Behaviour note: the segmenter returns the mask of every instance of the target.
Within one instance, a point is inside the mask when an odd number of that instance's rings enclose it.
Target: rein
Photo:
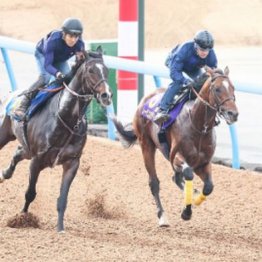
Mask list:
[[[63,83],[64,87],[65,85],[66,90],[70,92],[72,95],[77,97],[78,98],[82,98],[86,101],[90,101],[94,96],[94,94],[89,94],[83,95],[79,94],[73,90],[69,88],[67,84],[64,82]]]
[[[213,106],[201,97],[196,91],[193,86],[191,86],[191,90],[193,91],[196,96],[202,103],[215,111],[219,111],[218,110],[217,108]]]

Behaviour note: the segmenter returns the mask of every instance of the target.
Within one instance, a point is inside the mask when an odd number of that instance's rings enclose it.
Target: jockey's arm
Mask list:
[[[45,70],[52,75],[56,77],[57,72],[58,74],[58,69],[57,69],[53,66],[54,58],[54,51],[55,47],[53,42],[49,42],[47,45],[45,55],[45,62],[44,67],[45,65]]]
[[[183,58],[179,56],[176,56],[171,63],[170,68],[170,76],[173,81],[181,85],[188,81],[187,80],[183,75],[183,71],[182,70],[184,65]]]

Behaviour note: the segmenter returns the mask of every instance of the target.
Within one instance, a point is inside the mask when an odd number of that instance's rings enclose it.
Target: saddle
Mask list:
[[[184,104],[188,99],[188,91],[185,91],[180,94],[179,94],[175,97],[170,110],[169,111],[169,119],[161,125],[161,129],[164,130],[166,129],[173,123],[180,112]],[[151,121],[153,121],[158,111],[159,106],[161,99],[164,94],[165,93],[159,93],[161,94],[157,94],[148,100],[144,105],[141,113],[143,117]]]
[[[43,107],[46,102],[64,87],[61,82],[55,81],[54,81],[39,91],[36,96],[32,99],[31,103],[26,113],[26,119],[30,119],[39,109]],[[21,102],[23,93],[19,93],[21,94],[17,94],[10,99],[5,108],[5,111],[7,115],[14,117],[14,112]],[[20,121],[20,120],[21,119],[17,120]]]
[[[55,81],[51,83],[44,88],[40,90],[37,94],[32,100],[30,105],[26,113],[26,118],[29,120],[39,109],[43,107],[46,102],[58,92],[64,88],[63,84],[57,81]]]

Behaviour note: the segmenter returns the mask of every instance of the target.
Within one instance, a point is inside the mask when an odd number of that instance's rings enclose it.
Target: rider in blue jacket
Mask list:
[[[212,68],[217,68],[217,60],[216,55],[213,49],[214,44],[214,40],[212,36],[207,30],[197,32],[195,36],[193,41],[189,41],[175,47],[172,51],[167,60],[167,65],[170,70],[170,76],[173,81],[169,86],[161,100],[158,112],[155,117],[154,120],[157,124],[161,124],[169,119],[168,112],[172,105],[173,99],[178,92],[179,92],[181,88],[187,85],[199,76],[203,72],[202,68],[206,65]],[[185,72],[186,76],[182,74]]]
[[[83,51],[85,48],[84,42],[82,40],[83,26],[80,20],[75,18],[67,18],[63,23],[61,30],[56,30],[52,31],[45,37],[40,40],[37,44],[35,52],[35,56],[40,74],[38,80],[26,91],[19,107],[15,110],[15,114],[17,118],[23,120],[25,116],[25,113],[31,101],[36,95],[40,88],[44,86],[49,83],[51,77],[53,76],[57,79],[61,79],[70,71],[70,67],[67,60],[73,56],[78,52]]]

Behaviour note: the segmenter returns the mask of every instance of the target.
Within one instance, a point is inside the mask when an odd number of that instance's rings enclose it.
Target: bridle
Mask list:
[[[201,97],[194,88],[195,87],[191,86],[191,89],[199,100],[205,105],[212,109],[212,110],[217,111],[220,115],[221,111],[221,106],[228,101],[231,101],[229,100],[235,101],[235,96],[229,96],[227,97],[222,101],[221,102],[217,95],[215,91],[214,81],[218,78],[220,78],[220,77],[228,80],[229,79],[228,76],[224,75],[216,75],[216,76],[211,78],[211,84],[209,88],[213,96],[215,101],[215,105],[214,106],[212,105]]]
[[[88,84],[89,88],[91,92],[91,94],[80,94],[69,88],[68,86],[64,81],[63,83],[67,91],[68,91],[74,96],[80,99],[82,99],[86,101],[90,101],[94,96],[97,100],[99,94],[97,93],[97,89],[103,82],[107,82],[108,81],[104,78],[101,78],[97,83],[92,86]],[[103,60],[101,59],[92,59],[90,60],[85,62],[85,68],[89,62],[97,61],[101,62]],[[84,93],[83,86],[82,88],[82,89]]]
[[[208,131],[207,107],[208,108],[209,108],[216,112],[221,118],[222,116],[222,107],[226,102],[231,100],[234,101],[235,101],[235,97],[230,95],[227,97],[222,101],[221,102],[215,91],[215,87],[214,82],[216,79],[222,77],[220,78],[228,79],[228,76],[219,74],[211,78],[211,83],[209,88],[214,98],[215,104],[216,105],[212,105],[207,101],[200,96],[194,88],[195,87],[191,86],[191,89],[196,96],[199,100],[199,101],[205,105],[205,122],[203,128],[203,130],[198,130],[193,123],[191,114],[191,110],[189,113],[190,118],[194,129],[200,134],[202,135],[206,134],[210,131],[212,130],[212,126]]]

